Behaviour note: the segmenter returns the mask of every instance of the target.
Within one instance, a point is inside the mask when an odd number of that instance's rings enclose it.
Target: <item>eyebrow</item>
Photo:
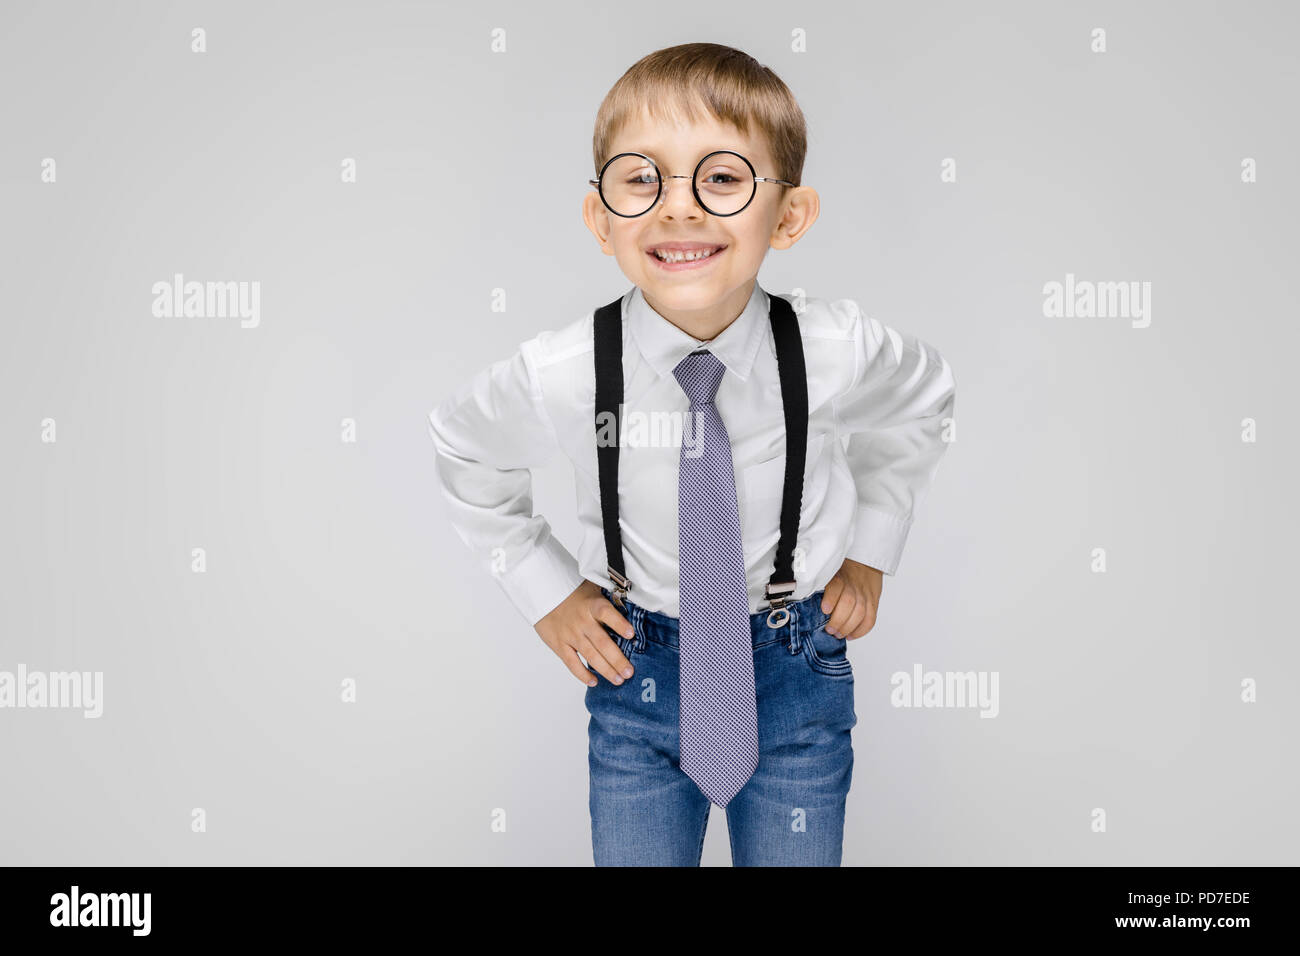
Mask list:
[[[711,154],[720,150],[730,150],[748,159],[750,154],[738,148],[733,150],[729,147],[715,147],[707,149],[696,157],[692,165],[696,164],[706,156]],[[615,151],[614,156],[621,152],[634,152],[641,153],[650,157],[656,161],[656,163],[662,165],[662,156],[655,151],[650,149],[628,149]]]

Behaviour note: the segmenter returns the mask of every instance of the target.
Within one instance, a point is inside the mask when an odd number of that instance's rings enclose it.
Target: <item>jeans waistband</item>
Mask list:
[[[823,626],[829,617],[820,607],[825,589],[819,589],[804,599],[786,604],[785,609],[789,611],[789,619],[775,628],[769,624],[769,610],[765,609],[750,615],[751,634],[755,648],[778,640],[786,640],[794,651],[798,651],[801,641],[809,632]],[[625,597],[625,608],[616,607],[635,629],[638,646],[643,646],[647,640],[677,648],[679,641],[678,629],[681,619],[645,609]],[[602,586],[600,590],[607,599],[612,599],[612,591]]]

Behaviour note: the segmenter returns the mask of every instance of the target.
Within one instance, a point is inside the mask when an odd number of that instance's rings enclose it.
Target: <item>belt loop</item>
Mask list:
[[[799,654],[800,648],[800,639],[804,616],[803,615],[804,608],[800,606],[796,606],[792,612],[791,619],[788,624],[790,631],[790,637],[789,648],[791,655]]]

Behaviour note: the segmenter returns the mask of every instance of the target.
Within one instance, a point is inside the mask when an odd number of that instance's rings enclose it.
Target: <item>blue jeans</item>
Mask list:
[[[852,772],[851,728],[855,725],[854,680],[844,641],[824,632],[829,615],[821,611],[822,590],[790,606],[790,620],[779,628],[768,627],[766,610],[751,616],[760,756],[756,772],[726,807],[733,865],[839,866],[841,859],[845,808]],[[600,675],[585,694],[589,720],[590,807],[595,865],[699,866],[711,803],[679,766],[679,668],[678,619],[646,610],[627,600],[623,614],[636,630],[634,639],[611,635],[636,672],[618,687]]]

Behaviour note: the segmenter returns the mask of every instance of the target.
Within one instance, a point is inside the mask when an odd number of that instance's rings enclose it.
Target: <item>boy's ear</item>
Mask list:
[[[787,249],[803,236],[818,218],[820,207],[819,196],[813,187],[799,186],[789,190],[783,201],[783,209],[781,217],[774,228],[770,243],[771,247],[777,249]]]
[[[598,195],[594,191],[584,195],[583,206],[583,221],[599,242],[602,252],[611,256],[615,254],[609,242],[609,215]]]

